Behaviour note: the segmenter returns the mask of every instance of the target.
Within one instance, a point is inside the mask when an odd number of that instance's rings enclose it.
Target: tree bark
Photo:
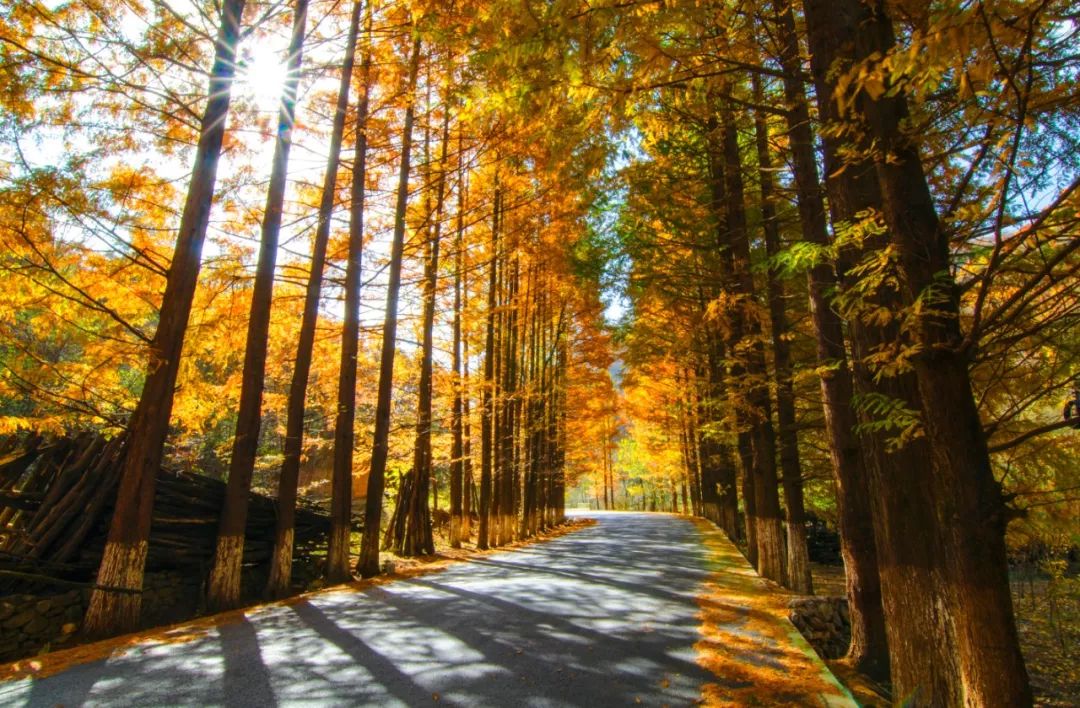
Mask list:
[[[459,130],[458,149],[458,168],[459,178],[457,190],[454,267],[454,292],[452,350],[453,393],[451,425],[452,436],[450,470],[450,544],[452,548],[461,548],[462,540],[468,536],[464,531],[467,526],[466,518],[467,511],[464,501],[464,441],[462,357],[462,293],[464,270],[464,217],[466,193],[466,181],[464,171],[463,127]]]
[[[994,521],[997,505],[988,463],[981,470],[977,465],[980,432],[965,434],[951,425],[971,426],[972,401],[964,367],[954,359],[943,364],[932,357],[912,360],[915,373],[874,380],[856,358],[856,379],[861,389],[875,385],[920,415],[926,434],[890,455],[875,448],[870,464],[881,579],[893,684],[915,704],[1021,705],[1030,704],[1030,691],[1018,650],[1004,570],[1003,518]],[[884,214],[889,233],[863,245],[878,251],[891,239],[900,256],[896,263],[901,289],[876,294],[875,306],[901,310],[928,283],[915,272],[906,272],[912,262],[927,257],[923,272],[947,273],[948,243],[940,234],[936,243],[909,241],[910,218],[917,232],[936,220],[914,146],[896,146],[896,128],[903,111],[901,94],[890,106],[874,107],[868,96],[857,95],[854,116],[838,112],[830,67],[845,69],[872,51],[887,51],[892,42],[888,20],[873,8],[856,2],[824,3],[808,0],[805,5],[814,72],[823,116],[859,127],[859,132],[881,157],[883,147],[898,164],[888,168],[859,162],[833,174],[827,184],[835,218],[849,218],[868,206]],[[852,340],[858,358],[904,338],[915,345],[925,332],[918,325],[914,331],[876,331],[852,325]],[[956,440],[936,434],[934,421],[947,410],[953,420],[944,424]],[[826,140],[826,159],[840,166],[840,144]],[[899,214],[898,195],[913,199],[910,214]],[[953,461],[975,465],[954,476]],[[963,452],[950,449],[956,441],[974,446]],[[953,453],[959,456],[943,464],[942,458]],[[914,258],[912,246],[923,254]],[[931,298],[930,319],[936,306]]]
[[[514,493],[517,474],[515,460],[515,441],[518,364],[517,351],[518,323],[518,293],[520,270],[520,260],[515,252],[513,269],[509,274],[504,322],[502,382],[503,395],[500,408],[499,444],[501,448],[502,473],[500,479],[499,527],[498,532],[499,544],[503,545],[514,542],[514,522],[515,518]],[[508,245],[508,252],[516,251]]]
[[[786,575],[791,589],[801,594],[813,594],[807,545],[806,521],[796,425],[796,412],[790,344],[788,338],[790,331],[786,311],[784,286],[774,268],[770,267],[766,274],[766,286],[771,328],[776,394],[779,454],[785,505],[785,526],[787,537]],[[771,259],[781,251],[778,217],[776,211],[767,123],[762,111],[754,112],[755,142],[759,166],[762,224],[767,256]],[[764,100],[758,75],[754,74],[752,80],[755,103],[762,105]]]
[[[469,359],[469,339],[463,332],[462,341],[463,360],[462,365],[463,376],[462,389],[463,442],[462,446],[463,462],[462,499],[463,513],[462,536],[463,540],[471,540],[473,515],[477,512],[477,495],[475,488],[472,454],[472,425]],[[468,310],[468,290],[467,281],[463,285],[463,316]]]
[[[779,503],[774,434],[767,386],[765,382],[766,370],[758,320],[748,313],[757,304],[751,266],[741,162],[734,116],[728,106],[722,104],[719,110],[721,119],[722,163],[714,166],[720,172],[713,177],[714,188],[722,181],[722,227],[718,228],[728,290],[739,300],[730,314],[732,335],[727,346],[728,357],[739,360],[737,343],[744,337],[749,337],[748,352],[732,371],[732,377],[742,368],[746,376],[746,398],[750,410],[743,414],[741,424],[748,429],[752,452],[754,511],[758,571],[762,576],[780,583],[784,582],[784,566],[783,527]]]
[[[481,397],[481,472],[479,496],[479,515],[477,548],[483,550],[489,548],[491,532],[491,508],[492,502],[494,389],[495,383],[495,323],[497,299],[499,233],[501,196],[497,184],[494,191],[489,266],[484,365],[484,382]]]
[[[208,584],[207,605],[211,611],[221,611],[237,607],[241,601],[241,567],[250,488],[258,446],[275,268],[287,175],[288,163],[307,16],[307,0],[297,0],[287,63],[287,79],[284,87],[265,211],[248,324],[239,406],[224,504],[220,518],[216,548]]]
[[[396,348],[397,312],[406,225],[405,221],[409,187],[410,159],[415,106],[415,92],[419,67],[421,41],[418,34],[413,40],[409,64],[406,94],[407,105],[405,113],[401,147],[401,162],[396,196],[395,218],[385,313],[371,463],[360,556],[357,569],[362,577],[368,578],[379,574],[379,531],[381,525],[386,464],[388,458],[394,364]]]
[[[297,489],[300,462],[303,446],[303,432],[307,385],[311,364],[324,266],[336,191],[336,183],[359,30],[361,1],[354,1],[332,128],[328,162],[322,190],[317,227],[313,245],[311,268],[307,285],[296,358],[286,408],[286,430],[282,465],[278,485],[278,516],[275,535],[275,546],[266,593],[271,599],[288,595],[291,577]]]
[[[848,361],[841,318],[831,305],[828,293],[836,289],[838,280],[830,263],[823,262],[813,265],[808,274],[808,288],[816,341],[826,428],[837,495],[837,514],[846,579],[851,631],[851,639],[847,657],[858,670],[880,680],[888,679],[888,650],[882,606],[867,473],[855,434],[856,418],[852,403],[853,384]],[[823,194],[818,172],[808,107],[801,78],[802,65],[791,3],[775,3],[786,106],[786,117],[802,236],[809,242],[824,247],[829,244]]]
[[[223,3],[221,20],[215,44],[215,57],[210,76],[207,102],[200,125],[200,134],[191,178],[166,283],[156,332],[150,347],[147,375],[141,396],[128,427],[128,440],[114,512],[97,578],[97,586],[139,591],[142,587],[157,473],[161,465],[183,344],[201,263],[201,253],[207,229],[227,116],[244,0],[227,0]],[[139,622],[141,599],[140,592],[113,592],[95,588],[91,595],[82,630],[88,636],[102,636],[134,630]]]
[[[922,402],[922,420],[931,455],[930,504],[936,517],[942,553],[939,570],[956,635],[954,650],[959,665],[953,695],[944,697],[971,706],[1029,706],[1033,700],[1014,620],[1004,536],[1008,517],[1001,488],[993,474],[983,428],[971,389],[968,357],[960,327],[959,291],[952,276],[948,234],[938,219],[914,137],[903,127],[909,115],[903,90],[875,98],[863,93],[854,107],[863,119],[875,148],[874,161],[890,243],[897,250],[901,300],[907,308],[922,303],[911,334],[919,351],[911,359]],[[856,61],[890,52],[896,43],[885,6],[877,0],[858,6],[860,23],[844,27],[855,47]]]
[[[350,220],[344,295],[345,303],[337,396],[331,493],[331,527],[327,554],[326,581],[332,584],[352,580],[349,552],[352,523],[353,452],[355,436],[356,386],[358,359],[362,261],[364,232],[364,199],[367,159],[367,132],[372,58],[369,44],[361,63],[361,91],[356,114],[354,159],[350,198]],[[372,16],[369,1],[365,23],[367,39],[370,44]]]
[[[411,496],[407,497],[405,534],[398,547],[399,554],[406,556],[435,553],[428,500],[429,484],[433,471],[431,437],[432,413],[433,337],[441,235],[441,223],[445,193],[445,179],[449,134],[449,111],[445,109],[441,141],[433,225],[429,231],[423,297],[421,365],[412,474],[415,478]]]

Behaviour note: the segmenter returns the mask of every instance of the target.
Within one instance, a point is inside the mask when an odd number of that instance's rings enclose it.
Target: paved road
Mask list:
[[[597,514],[597,525],[544,543],[451,566],[447,571],[368,588],[327,590],[297,603],[263,606],[184,641],[148,641],[98,661],[77,666],[43,679],[0,682],[0,705],[56,706],[97,705],[184,705],[199,706],[344,705],[421,706],[439,703],[466,706],[563,706],[690,705],[700,700],[703,686],[717,679],[698,664],[695,643],[701,641],[698,596],[716,567],[716,554],[703,543],[702,532],[691,522],[671,516],[640,514]]]

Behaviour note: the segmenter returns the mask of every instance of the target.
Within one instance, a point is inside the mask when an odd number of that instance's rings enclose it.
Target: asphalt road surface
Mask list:
[[[152,639],[114,653],[108,659],[77,665],[42,679],[23,679],[0,683],[0,705],[53,706],[271,706],[275,705],[416,706],[443,704],[466,706],[686,706],[700,702],[703,685],[717,679],[696,662],[700,620],[696,598],[715,566],[695,524],[668,514],[599,514],[597,524],[554,540],[453,565],[445,571],[359,590],[350,588],[329,589],[298,602],[261,606],[184,641]]]

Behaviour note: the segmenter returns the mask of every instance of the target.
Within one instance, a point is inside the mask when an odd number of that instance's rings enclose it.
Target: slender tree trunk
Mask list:
[[[146,380],[138,404],[128,426],[127,443],[115,507],[97,579],[97,587],[120,588],[135,592],[119,592],[95,589],[91,594],[82,630],[89,636],[102,636],[134,630],[139,623],[141,595],[153,506],[156,477],[161,465],[185,334],[201,264],[201,254],[209,219],[229,103],[244,0],[225,0],[215,47],[215,57],[210,76],[207,102],[201,121],[200,136],[159,317],[159,323],[150,348]]]
[[[685,471],[685,478],[689,480],[689,486],[691,513],[695,516],[703,516],[700,494],[698,466],[692,442],[698,435],[693,427],[692,402],[687,396],[691,389],[689,373],[684,370],[682,378],[683,397],[679,405],[679,409],[682,455]]]
[[[406,225],[405,221],[408,194],[415,94],[419,66],[421,42],[418,35],[413,41],[409,63],[406,97],[408,102],[405,113],[401,149],[401,163],[398,182],[394,228],[384,324],[370,474],[365,508],[364,527],[357,570],[365,578],[379,574],[379,531],[381,526],[385,472],[388,457],[394,363],[396,348],[397,312]]]
[[[841,319],[831,305],[828,293],[836,289],[838,280],[831,264],[822,262],[813,266],[808,275],[808,287],[816,340],[824,411],[837,496],[837,515],[846,577],[851,633],[848,658],[858,670],[880,680],[888,678],[888,650],[882,606],[867,473],[855,434],[856,419],[852,403],[853,382],[846,353]],[[821,247],[829,244],[822,189],[818,173],[809,113],[801,77],[802,64],[791,3],[775,3],[787,113],[788,135],[791,147],[795,185],[803,238]]]
[[[554,394],[555,398],[554,412],[555,422],[555,447],[553,519],[554,525],[562,524],[566,521],[565,508],[565,489],[566,477],[565,473],[566,403],[566,388],[565,381],[567,370],[568,346],[560,317],[560,326],[557,338],[557,363]]]
[[[502,260],[502,267],[497,269],[497,279],[495,287],[494,332],[492,355],[493,365],[491,411],[491,444],[492,474],[491,503],[489,513],[489,545],[497,547],[504,543],[501,535],[502,495],[504,467],[502,437],[503,431],[503,400],[506,394],[503,388],[503,371],[506,364],[504,356],[504,344],[507,334],[505,305],[508,261],[505,257],[507,247],[503,243],[501,251],[497,251],[497,258]],[[504,212],[500,217],[500,225],[505,217]]]
[[[704,517],[704,497],[698,441],[700,437],[697,421],[697,409],[695,399],[696,384],[688,368],[685,372],[685,380],[687,384],[687,406],[686,410],[687,426],[687,441],[688,449],[692,462],[692,489],[696,489],[697,514]]]
[[[463,378],[462,383],[463,397],[462,401],[463,431],[463,443],[462,447],[463,461],[462,500],[463,512],[462,537],[464,541],[472,538],[472,519],[477,510],[478,495],[476,492],[473,471],[471,397],[469,362],[469,338],[463,333],[462,340],[463,360],[462,364]],[[468,290],[467,281],[463,285],[462,316],[468,312]]]
[[[709,410],[715,406],[714,396],[715,392],[711,384],[713,363],[711,351],[706,369],[695,376],[696,385],[693,390],[697,400],[695,409],[697,424],[697,447],[699,451],[702,497],[703,516],[719,526],[731,537],[731,529],[725,527],[720,508],[721,504],[721,483],[717,471],[720,461],[719,445],[714,431],[705,432],[701,428],[701,423],[708,423],[712,419]]]
[[[500,407],[501,419],[499,442],[501,449],[502,473],[500,481],[500,510],[498,536],[500,545],[513,542],[514,520],[514,491],[516,472],[514,448],[515,432],[515,417],[517,374],[518,285],[520,272],[520,260],[515,254],[513,270],[509,272],[506,300],[507,310],[504,316],[502,387],[504,393]],[[515,251],[507,244],[508,253]]]
[[[607,426],[607,421],[605,417],[603,432],[601,441],[602,463],[605,490],[605,510],[612,510],[615,508],[614,495],[614,484],[612,470],[612,464],[610,444],[610,436]]]
[[[324,266],[336,191],[336,183],[360,23],[361,1],[355,0],[353,7],[332,129],[328,162],[324,180],[300,331],[297,346],[297,354],[286,407],[286,429],[282,467],[279,479],[277,500],[278,508],[274,550],[266,592],[271,599],[288,595],[291,578],[296,501],[300,462],[303,446],[303,430],[307,387],[312,358]]]
[[[484,381],[481,404],[481,472],[479,496],[479,518],[477,547],[482,550],[489,548],[491,532],[492,480],[493,468],[493,433],[495,370],[495,312],[497,301],[498,266],[500,193],[497,185],[494,191],[487,302],[485,352],[484,359]]]
[[[444,113],[434,214],[434,223],[430,230],[423,296],[424,300],[422,328],[421,367],[413,464],[415,483],[411,496],[407,498],[405,535],[399,548],[400,555],[435,554],[428,500],[429,484],[433,471],[431,436],[432,413],[433,335],[441,235],[441,223],[445,193],[445,179],[449,134],[449,110]]]
[[[450,471],[450,544],[452,548],[460,548],[467,528],[464,483],[464,440],[462,358],[462,283],[464,271],[464,217],[466,193],[466,183],[464,169],[463,129],[459,129],[458,150],[458,167],[459,179],[457,193],[455,240],[454,304],[452,354],[453,388],[451,427],[452,437]]]
[[[775,270],[771,268],[767,272],[767,294],[770,316],[776,391],[779,452],[786,513],[785,522],[787,537],[787,563],[786,572],[789,587],[800,594],[813,594],[807,545],[806,523],[801,470],[796,429],[796,416],[790,344],[788,338],[790,328],[787,321],[784,287]],[[757,155],[760,169],[759,174],[763,231],[767,255],[771,259],[780,253],[779,225],[774,203],[774,189],[767,123],[761,111],[756,111],[754,117]],[[759,78],[755,73],[752,78],[755,103],[764,103]]]
[[[529,332],[527,381],[524,388],[528,393],[523,433],[527,447],[527,458],[524,468],[523,510],[519,535],[524,539],[538,532],[537,509],[538,505],[537,480],[540,473],[541,457],[541,441],[539,431],[542,395],[546,382],[543,360],[544,345],[541,324],[544,307],[544,299],[541,294],[541,286],[536,282],[539,277],[534,267],[530,280],[534,283],[530,289],[532,296]]]
[[[741,414],[740,427],[748,430],[751,454],[753,506],[744,501],[756,538],[756,567],[762,576],[778,582],[784,582],[784,565],[783,526],[780,512],[775,454],[775,442],[767,387],[765,383],[765,362],[758,321],[750,312],[756,305],[746,220],[742,168],[734,117],[729,107],[722,105],[719,109],[721,150],[709,149],[713,209],[717,216],[717,235],[726,286],[730,293],[738,298],[738,304],[730,306],[728,314],[731,335],[728,339],[727,353],[734,363],[731,369],[732,379],[746,378],[746,400],[751,409]],[[744,336],[749,338],[748,352],[737,356],[738,344]]]
[[[729,446],[720,436],[718,431],[710,434],[703,452],[707,454],[708,466],[702,465],[702,482],[713,488],[711,493],[715,498],[717,517],[712,521],[721,527],[733,542],[738,538],[738,507],[737,474]],[[723,346],[717,334],[710,331],[708,338],[708,349],[705,385],[708,393],[706,406],[702,408],[703,414],[702,420],[718,427],[724,424],[724,417],[719,407],[726,395],[723,366]]]
[[[241,599],[241,573],[249,495],[258,446],[274,277],[292,131],[295,121],[295,108],[307,16],[307,0],[297,0],[287,63],[287,80],[284,87],[270,181],[267,196],[249,318],[238,413],[224,504],[220,517],[216,547],[208,585],[207,604],[210,611],[221,611],[239,606]]]
[[[326,577],[328,583],[341,583],[352,579],[349,554],[352,525],[352,489],[357,367],[358,363],[362,259],[364,231],[364,192],[366,180],[367,127],[372,59],[370,45],[365,51],[361,64],[361,93],[357,107],[354,160],[350,199],[350,222],[344,295],[345,301],[337,399],[331,493],[331,530],[328,545]],[[370,43],[372,17],[369,1],[366,22],[366,34]]]
[[[741,490],[743,499],[744,513],[744,531],[747,548],[747,559],[756,569],[758,556],[756,506],[756,498],[754,492],[754,467],[750,436],[748,432],[742,431],[737,434],[737,448],[742,474]]]

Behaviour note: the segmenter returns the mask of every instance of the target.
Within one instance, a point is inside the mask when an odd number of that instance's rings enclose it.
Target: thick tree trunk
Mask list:
[[[275,537],[275,545],[266,592],[269,598],[283,597],[289,593],[292,564],[296,498],[300,462],[303,446],[303,431],[307,387],[312,359],[324,265],[336,192],[337,177],[361,14],[361,1],[355,0],[350,21],[350,27],[340,81],[332,129],[328,162],[323,185],[300,331],[297,344],[297,353],[286,408],[286,429],[282,465],[278,485],[278,516]]]
[[[860,388],[875,386],[920,414],[926,434],[892,455],[879,449],[870,461],[880,570],[894,687],[915,704],[1022,705],[1030,702],[1030,691],[1017,645],[1004,569],[1003,517],[994,517],[1002,508],[988,466],[977,466],[980,431],[965,435],[953,425],[978,425],[968,386],[965,368],[954,359],[944,364],[932,357],[914,359],[915,373],[873,381],[872,372],[855,369]],[[893,105],[877,107],[864,95],[856,97],[856,113],[862,113],[860,132],[880,150],[886,149],[895,165],[872,168],[865,162],[835,173],[828,184],[835,217],[847,218],[870,206],[883,213],[899,257],[901,292],[878,293],[875,305],[899,310],[930,282],[919,275],[948,273],[947,241],[939,234],[935,243],[909,238],[908,228],[927,228],[936,221],[916,151],[899,137],[896,125],[903,112],[901,95]],[[892,42],[887,20],[858,2],[823,3],[805,2],[815,78],[824,115],[834,120],[848,119],[837,112],[829,68],[835,64],[843,68],[873,51],[886,51]],[[853,326],[853,344],[863,358],[883,344],[892,345],[899,336],[921,338],[926,330],[876,332]],[[826,158],[839,165],[839,145],[826,141]],[[899,197],[912,200],[909,211],[900,212]],[[884,249],[883,236],[863,247]],[[957,475],[953,463],[972,464]],[[928,260],[919,267],[912,249]],[[935,428],[943,412],[950,420]],[[934,302],[926,310],[934,321]],[[935,353],[949,348],[930,346]]]
[[[357,570],[365,578],[379,574],[379,531],[381,525],[386,464],[388,459],[394,364],[396,348],[397,312],[406,225],[405,220],[408,197],[415,91],[419,66],[421,41],[418,35],[413,41],[409,63],[406,98],[408,102],[405,113],[401,149],[401,162],[397,191],[394,228],[385,313],[371,462],[360,555]]]
[[[135,629],[139,622],[142,588],[157,474],[160,469],[185,334],[201,264],[201,253],[207,229],[227,116],[244,0],[227,0],[223,3],[221,21],[215,45],[215,55],[192,173],[164,293],[156,332],[150,348],[146,380],[137,406],[128,427],[128,441],[112,520],[96,583],[98,587],[120,588],[136,592],[113,592],[96,588],[91,594],[82,632],[89,636],[105,636]]]
[[[836,289],[838,279],[830,263],[818,263],[808,273],[808,287],[816,340],[824,411],[837,496],[837,517],[846,576],[851,632],[848,658],[857,669],[879,680],[888,678],[888,654],[867,474],[855,432],[856,419],[852,403],[853,384],[846,353],[841,319],[831,305],[828,293]],[[801,77],[802,64],[791,3],[775,3],[783,69],[788,131],[802,235],[809,242],[823,247],[829,244],[823,194],[818,173],[809,113]]]
[[[287,63],[287,79],[284,87],[270,181],[268,189],[248,325],[239,406],[224,503],[219,522],[217,543],[208,585],[207,606],[213,612],[237,607],[241,601],[241,567],[250,488],[258,446],[274,277],[286,182],[289,156],[307,15],[307,0],[297,0]]]
[[[903,304],[910,308],[922,302],[912,335],[920,351],[911,360],[923,404],[922,419],[931,454],[930,499],[940,535],[942,580],[947,589],[950,617],[956,628],[955,653],[959,664],[958,691],[951,698],[970,706],[1030,706],[1032,695],[1016,629],[1011,598],[1004,536],[1008,517],[1001,488],[993,474],[983,428],[971,389],[967,351],[963,348],[958,290],[952,277],[948,232],[940,225],[914,138],[904,127],[909,114],[903,92],[874,99],[864,93],[856,104],[876,148],[874,162],[882,196],[882,209],[891,244],[897,251]],[[882,2],[862,4],[859,24],[846,26],[858,61],[889,52],[895,45],[891,21]]]

